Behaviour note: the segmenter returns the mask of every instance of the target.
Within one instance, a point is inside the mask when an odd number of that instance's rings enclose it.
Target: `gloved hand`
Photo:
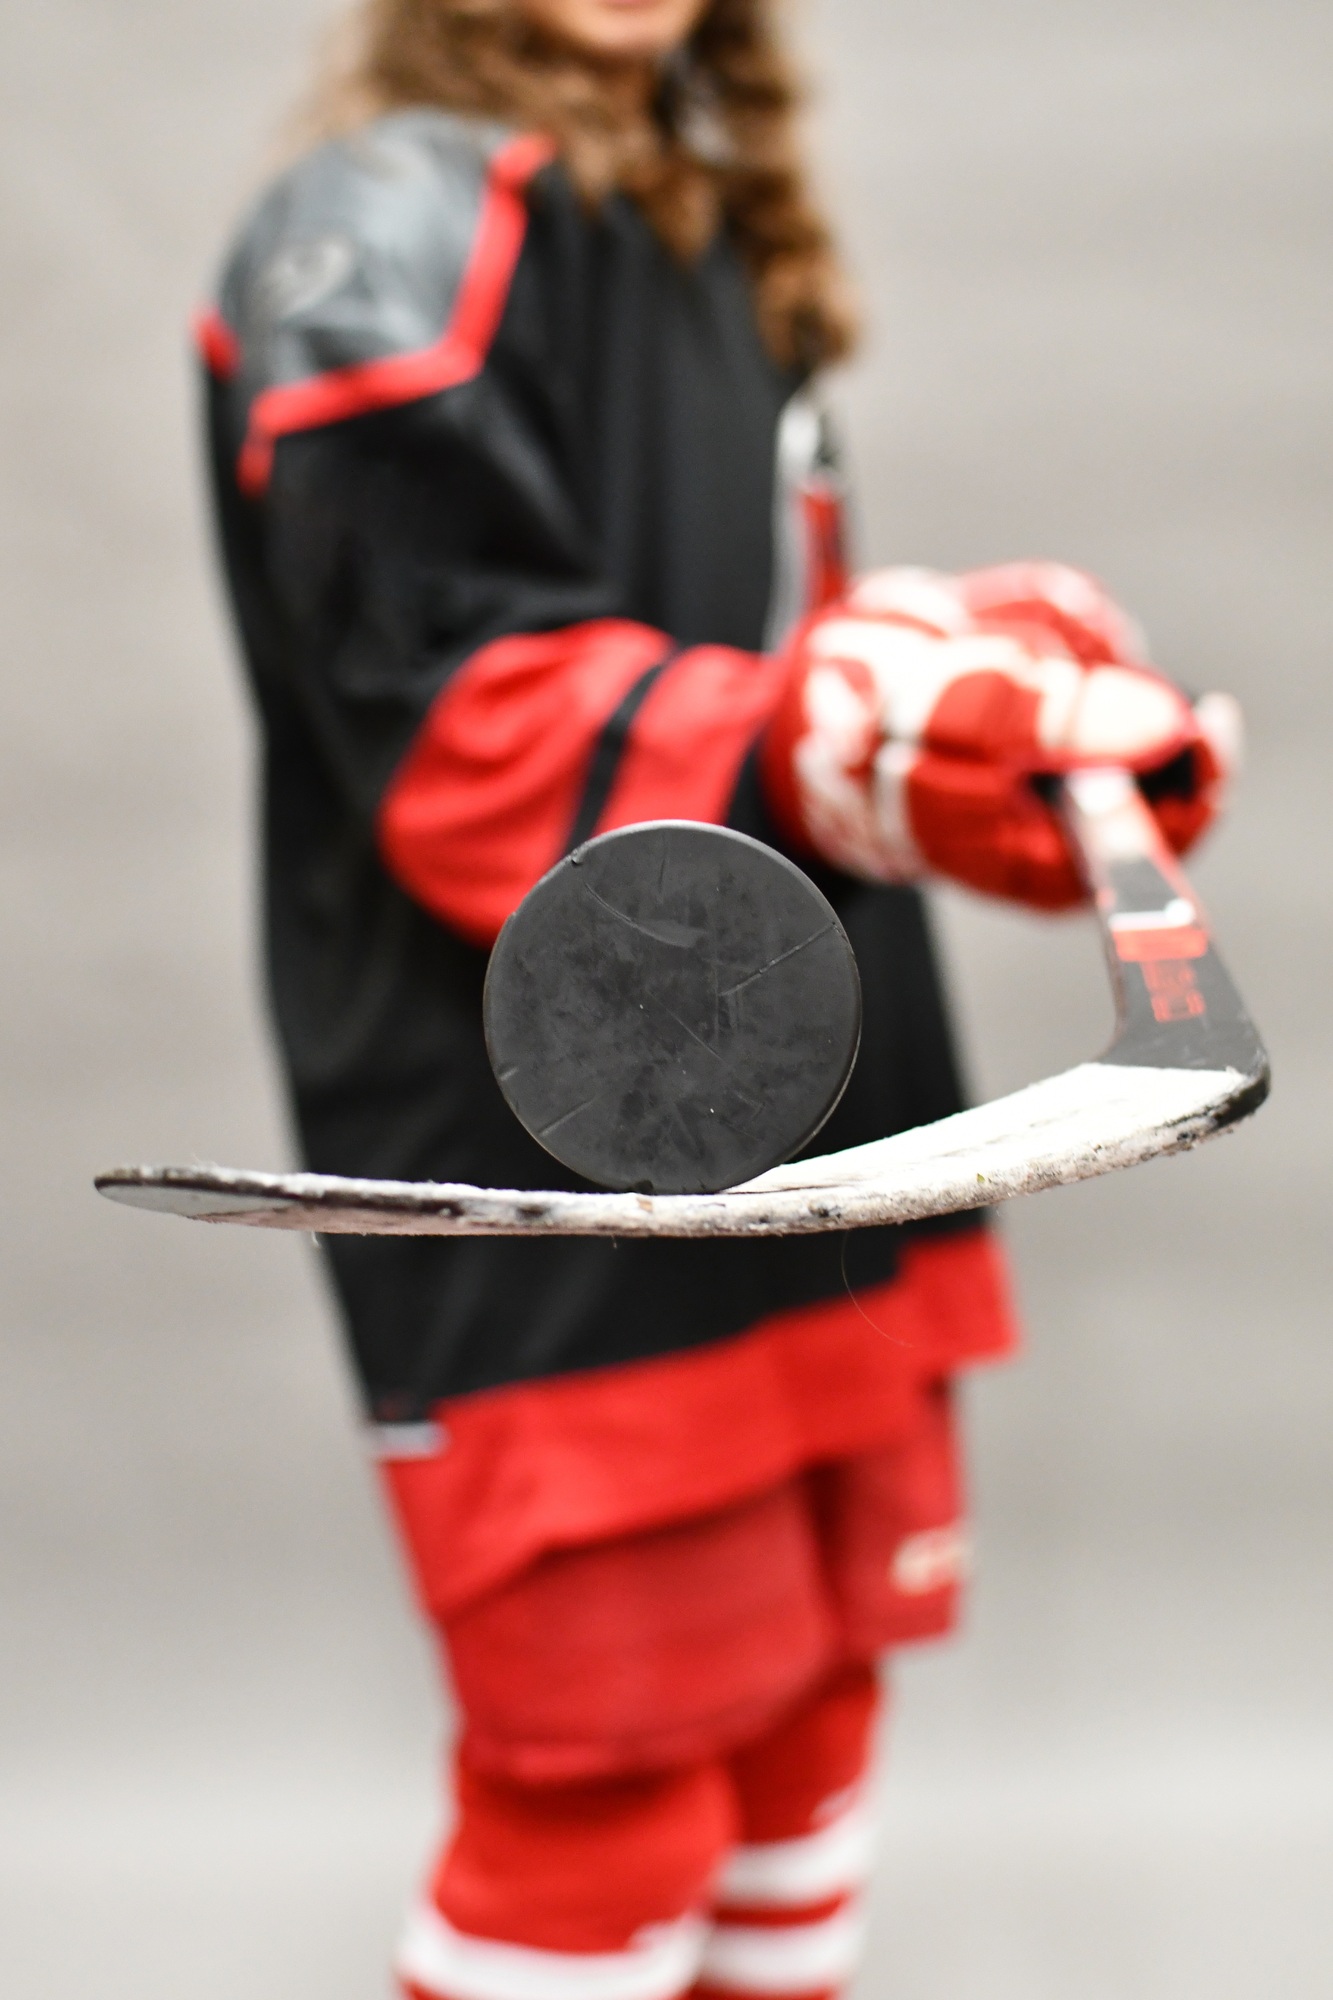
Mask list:
[[[1195,706],[1145,661],[1138,631],[1090,577],[1057,564],[1014,564],[955,577],[906,568],[876,572],[860,580],[844,599],[807,619],[789,643],[787,688],[764,741],[764,769],[770,798],[787,832],[837,867],[874,880],[903,880],[933,871],[983,891],[1047,909],[1067,907],[1085,896],[1059,817],[1043,797],[1039,780],[1082,767],[1113,763],[1134,771],[1171,847],[1184,853],[1215,816],[1240,746],[1239,710],[1228,696],[1210,695]]]

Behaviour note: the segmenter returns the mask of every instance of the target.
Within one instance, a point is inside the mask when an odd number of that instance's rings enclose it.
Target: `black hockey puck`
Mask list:
[[[505,925],[492,954],[484,993],[485,1032],[492,1066],[508,1104],[532,1136],[575,1173],[609,1188],[657,1193],[711,1192],[735,1185],[791,1158],[816,1134],[845,1088],[858,1049],[861,1015],[860,982],[849,940],[826,898],[792,862],[748,836],[695,822],[658,820],[604,835],[579,847],[539,881]]]

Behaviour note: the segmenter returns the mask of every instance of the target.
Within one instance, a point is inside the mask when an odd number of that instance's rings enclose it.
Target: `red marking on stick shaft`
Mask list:
[[[1196,982],[1193,966],[1184,960],[1172,959],[1147,962],[1141,965],[1141,972],[1150,997],[1154,1018],[1162,1023],[1202,1017],[1206,1012],[1206,1001]]]
[[[1209,947],[1208,934],[1199,926],[1182,926],[1168,929],[1118,930],[1113,931],[1117,955],[1122,962],[1135,963],[1158,960],[1180,961],[1204,957]]]

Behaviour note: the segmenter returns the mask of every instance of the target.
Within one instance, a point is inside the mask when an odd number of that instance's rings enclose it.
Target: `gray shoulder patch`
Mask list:
[[[241,388],[247,402],[267,390],[344,368],[427,348],[439,339],[453,312],[481,218],[490,164],[514,134],[503,126],[426,109],[391,114],[355,134],[330,142],[295,165],[267,192],[249,218],[226,267],[218,307],[239,345]]]

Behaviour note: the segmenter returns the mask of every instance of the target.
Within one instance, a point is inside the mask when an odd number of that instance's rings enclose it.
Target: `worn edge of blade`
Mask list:
[[[309,1174],[273,1175],[209,1168],[122,1168],[98,1177],[98,1191],[117,1201],[213,1222],[329,1233],[438,1234],[580,1234],[636,1237],[808,1233],[922,1219],[1093,1177],[1190,1147],[1240,1121],[1262,1101],[1264,1081],[1234,1071],[1137,1069],[1092,1062],[945,1120],[841,1153],[777,1169],[740,1188],[705,1197],[487,1189],[461,1184],[357,1180]]]

